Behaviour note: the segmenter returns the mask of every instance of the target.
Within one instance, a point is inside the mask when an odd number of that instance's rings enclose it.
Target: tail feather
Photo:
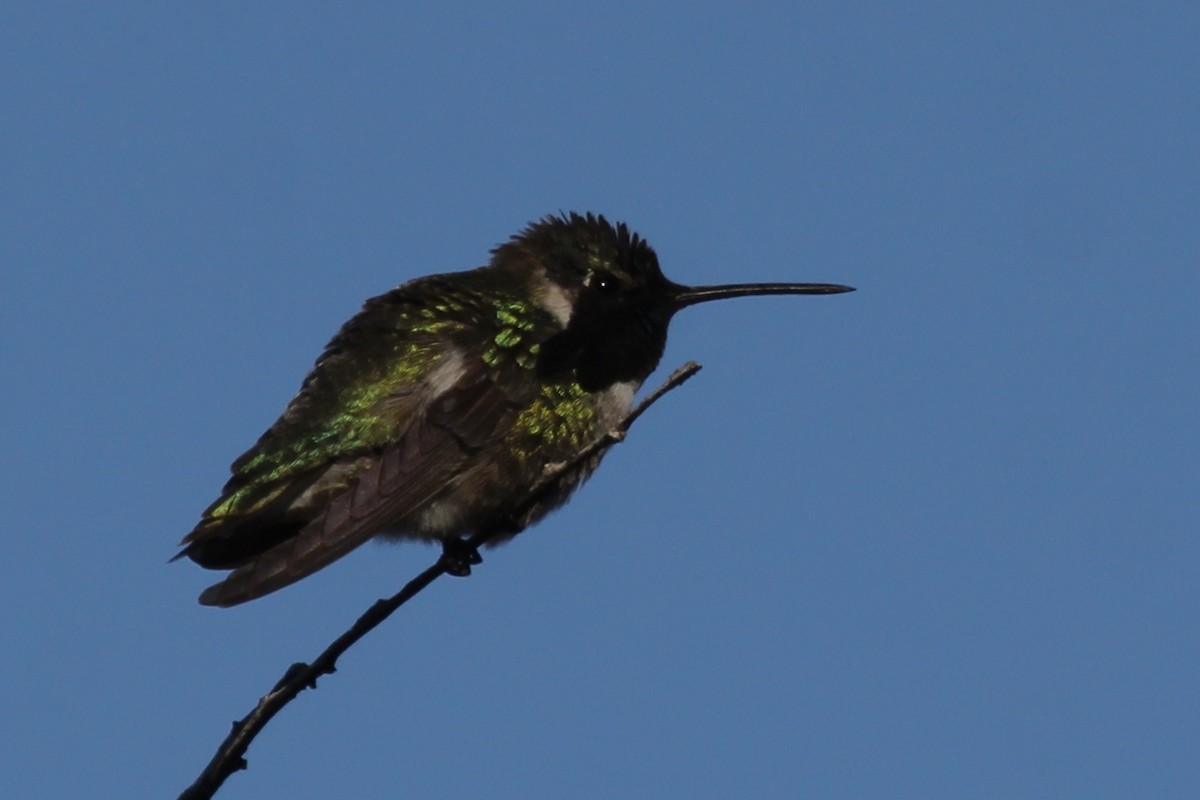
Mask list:
[[[427,480],[418,483],[406,480],[402,448],[395,448],[384,455],[376,466],[360,475],[353,488],[333,499],[320,517],[307,524],[297,533],[238,567],[220,582],[209,587],[200,595],[199,602],[205,605],[226,607],[240,604],[273,592],[312,574],[355,549],[387,526],[389,521],[405,517],[408,511],[425,503],[440,491],[462,460],[440,459],[438,468],[426,474]]]

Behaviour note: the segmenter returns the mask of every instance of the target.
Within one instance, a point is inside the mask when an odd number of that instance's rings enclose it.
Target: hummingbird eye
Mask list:
[[[601,293],[608,294],[612,294],[616,292],[620,289],[620,285],[615,276],[608,272],[601,270],[595,270],[589,274],[587,282],[588,287],[596,290]]]

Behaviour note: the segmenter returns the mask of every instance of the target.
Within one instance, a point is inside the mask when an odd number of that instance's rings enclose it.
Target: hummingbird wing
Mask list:
[[[444,285],[437,277],[415,281],[374,299],[335,336],[285,413],[253,448],[233,463],[233,475],[220,499],[205,512],[199,525],[184,540],[184,554],[206,567],[235,571],[200,595],[203,604],[228,606],[256,598],[303,578],[349,552],[395,521],[406,517],[436,497],[489,441],[508,425],[527,398],[518,382],[503,379],[506,365],[525,348],[509,346],[501,355],[485,349],[496,333],[492,326],[485,336],[478,328],[491,321],[495,300],[461,285]],[[535,337],[513,334],[529,348]]]
[[[350,481],[348,486],[329,500],[320,513],[291,536],[245,561],[221,582],[205,590],[199,600],[206,605],[230,606],[267,594],[312,574],[365,542],[395,519],[401,518],[429,503],[463,470],[513,406],[491,381],[467,379],[431,402],[422,416],[395,445],[385,450]]]

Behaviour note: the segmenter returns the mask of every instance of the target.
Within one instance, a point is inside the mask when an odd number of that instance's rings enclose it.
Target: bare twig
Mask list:
[[[271,691],[260,699],[256,706],[247,716],[233,724],[233,728],[195,782],[180,795],[180,800],[199,800],[212,797],[230,775],[246,767],[245,755],[251,742],[273,717],[305,689],[314,688],[319,677],[336,672],[336,660],[359,640],[384,621],[401,606],[446,572],[445,559],[440,560],[422,572],[389,599],[377,601],[347,630],[310,663],[296,663],[289,668]],[[663,384],[650,393],[613,428],[579,451],[572,459],[555,465],[534,485],[510,516],[519,518],[536,504],[543,494],[552,491],[563,478],[576,467],[621,441],[634,422],[654,403],[668,392],[679,386],[701,369],[697,362],[688,362],[673,372]],[[503,526],[478,531],[466,541],[470,547],[479,547],[503,531]]]

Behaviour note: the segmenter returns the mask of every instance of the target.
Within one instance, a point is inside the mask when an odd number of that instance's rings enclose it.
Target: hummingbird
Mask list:
[[[766,283],[686,287],[664,277],[651,245],[623,223],[611,224],[602,215],[569,213],[549,216],[533,223],[492,250],[486,267],[414,279],[368,301],[333,337],[278,420],[234,464],[220,497],[206,509],[172,561],[186,556],[204,568],[233,571],[199,595],[201,604],[228,607],[266,595],[314,573],[374,537],[442,542],[450,574],[467,574],[479,554],[462,550],[471,532],[503,526],[487,546],[507,540],[564,503],[599,464],[599,455],[574,468],[531,508],[513,514],[549,466],[565,462],[623,418],[643,381],[655,370],[663,354],[670,320],[677,311],[697,303],[753,295],[822,295],[853,291],[852,287],[820,283]]]

